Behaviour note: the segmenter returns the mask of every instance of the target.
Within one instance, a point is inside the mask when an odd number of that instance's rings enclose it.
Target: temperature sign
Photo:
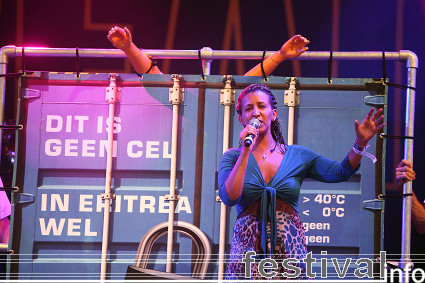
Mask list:
[[[330,204],[334,203],[338,205],[343,205],[345,202],[345,195],[325,194],[318,194],[314,199],[314,201],[320,204]],[[322,211],[322,215],[325,217],[331,217],[329,216],[334,215],[337,217],[343,217],[344,215],[344,208],[342,207],[324,207]]]
[[[331,246],[355,246],[358,244],[359,228],[359,217],[361,206],[361,199],[359,194],[343,194],[337,193],[302,194],[300,200],[300,214],[306,233],[306,240],[308,245]]]

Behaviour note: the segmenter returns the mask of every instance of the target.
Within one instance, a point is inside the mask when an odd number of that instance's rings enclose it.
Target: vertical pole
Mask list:
[[[402,230],[402,236],[401,259],[400,263],[402,269],[409,268],[412,264],[410,256],[411,238],[411,218],[412,196],[405,196],[403,199]],[[410,89],[408,88],[406,92],[406,105],[405,128],[405,136],[414,136],[414,125],[415,103],[415,90]],[[406,139],[404,146],[404,158],[412,163],[413,163],[413,139]],[[408,85],[412,87],[416,87],[416,68],[408,67]],[[403,194],[412,194],[412,182],[406,182],[403,186]],[[402,278],[402,282],[409,282],[409,278],[403,274]]]
[[[285,90],[284,99],[284,104],[288,106],[288,136],[287,143],[288,145],[292,145],[294,141],[294,135],[295,113],[295,106],[299,105],[299,101],[298,90],[297,92],[296,87],[297,79],[293,76],[289,82],[289,88],[286,92]]]
[[[172,132],[172,146],[171,155],[172,153],[171,162],[170,176],[169,207],[168,231],[167,238],[167,251],[166,272],[172,272],[172,263],[173,241],[173,232],[175,204],[175,196],[176,174],[177,152],[178,125],[178,114],[179,104],[173,104],[173,109]]]
[[[4,105],[6,92],[6,77],[0,77],[0,124],[3,124],[4,109]],[[8,57],[2,52],[0,56],[0,74],[4,76],[7,72]],[[0,141],[0,148],[1,146],[1,139]]]
[[[170,89],[169,101],[172,103],[173,107],[172,130],[171,162],[170,175],[170,180],[169,195],[167,196],[170,203],[169,208],[168,228],[167,241],[167,253],[166,268],[166,272],[172,272],[172,258],[174,239],[173,240],[174,228],[174,220],[175,202],[177,199],[175,192],[176,181],[177,159],[178,128],[178,119],[179,105],[183,100],[182,94],[184,89],[180,89],[179,79],[179,75],[173,75],[172,78],[174,82],[173,88]]]
[[[106,99],[109,105],[108,125],[107,158],[105,188],[105,193],[101,196],[104,200],[104,214],[103,227],[102,244],[101,267],[101,280],[102,282],[106,279],[107,263],[108,246],[109,238],[110,214],[110,209],[111,201],[113,197],[111,193],[112,164],[113,154],[113,126],[114,122],[115,110],[115,103],[120,100],[119,97],[119,91],[116,86],[116,78],[115,74],[110,74],[110,84],[106,91]]]
[[[0,125],[3,124],[4,109],[6,90],[6,77],[0,77]],[[2,49],[2,51],[0,57],[0,74],[3,75],[7,73],[7,71],[8,57],[4,54]],[[11,221],[9,238],[8,249],[11,249],[11,239],[13,235],[13,230],[14,206],[12,201]],[[11,257],[8,253],[7,258],[6,275],[6,279],[9,280],[10,278],[11,260],[10,262]],[[2,146],[2,139],[0,139],[0,149]],[[16,166],[13,167],[16,168]]]
[[[225,84],[225,88],[221,92],[221,102],[224,106],[223,136],[223,153],[228,150],[229,146],[230,128],[230,110],[231,105],[235,102],[235,91],[231,89],[232,77],[226,76]],[[218,280],[223,280],[225,271],[224,270],[224,262],[225,250],[227,221],[227,209],[225,204],[221,201],[220,210],[220,224],[219,247],[219,255],[218,276]]]
[[[287,144],[289,145],[293,145],[294,139],[294,123],[295,117],[294,119],[295,113],[295,107],[293,106],[289,106],[288,109],[288,137]]]
[[[220,212],[220,224],[219,247],[219,257],[218,276],[218,280],[224,280],[224,264],[225,248],[227,221],[226,222],[227,216],[227,209],[225,204],[221,201]],[[230,105],[224,105],[224,118],[223,141],[223,154],[229,147],[229,142],[230,120]]]

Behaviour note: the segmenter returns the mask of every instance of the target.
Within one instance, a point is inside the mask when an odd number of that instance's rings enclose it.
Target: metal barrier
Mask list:
[[[408,80],[406,111],[406,136],[413,137],[416,76],[416,71],[418,67],[418,59],[412,51],[401,51],[399,52],[384,52],[386,60],[406,61]],[[212,61],[218,59],[250,59],[259,60],[263,55],[263,51],[226,51],[205,48],[200,51],[205,74],[209,75]],[[411,197],[404,197],[403,208],[402,267],[410,262],[410,223]],[[143,51],[154,59],[199,59],[198,50],[147,50]],[[25,56],[32,57],[75,57],[75,49],[67,48],[41,48],[25,47]],[[332,60],[382,60],[382,52],[332,52]],[[79,57],[106,58],[124,58],[125,54],[121,50],[111,49],[79,49]],[[10,58],[22,56],[24,47],[6,46],[1,49],[0,58],[0,75],[7,74],[7,68]],[[222,228],[220,237],[219,260],[219,266],[218,275],[220,280],[224,270],[224,259],[226,230]],[[233,102],[231,88],[228,83],[223,89],[230,96],[222,99],[222,104],[226,107],[224,120],[225,132],[229,120],[230,106]],[[331,52],[313,52],[309,51],[301,55],[297,60],[329,60]],[[3,121],[5,89],[5,77],[0,77],[0,120],[1,125]],[[405,159],[413,162],[413,140],[409,139],[405,141]],[[174,203],[175,197],[173,190],[176,177],[170,176],[170,203]],[[226,210],[222,203],[221,228],[227,227],[226,221],[227,217]],[[403,188],[405,195],[412,192],[412,182],[407,182]],[[223,133],[223,150],[228,149],[228,133]],[[174,224],[174,213],[169,214],[169,222]],[[17,197],[21,193],[15,192],[12,196],[12,204]],[[172,238],[169,244],[168,253],[170,257],[172,244]],[[179,125],[175,124],[172,129],[174,133]],[[169,232],[173,230],[173,225],[169,224]],[[16,183],[16,178],[14,178],[12,188]],[[288,137],[293,136],[289,130]],[[271,50],[266,56],[273,54]],[[175,174],[173,168],[170,174]],[[108,246],[106,238],[104,245]],[[289,118],[293,117],[292,111]],[[178,112],[178,101],[176,106]],[[105,186],[108,187],[108,181]]]

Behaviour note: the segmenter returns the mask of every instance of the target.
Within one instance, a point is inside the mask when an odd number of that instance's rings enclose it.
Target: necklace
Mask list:
[[[273,152],[276,146],[276,145],[272,148],[274,149],[270,149],[270,150],[266,156],[266,153],[268,149],[267,148],[264,152],[260,152],[256,147],[255,150],[256,151],[261,154],[261,160],[265,161],[266,159],[270,154],[271,153]]]

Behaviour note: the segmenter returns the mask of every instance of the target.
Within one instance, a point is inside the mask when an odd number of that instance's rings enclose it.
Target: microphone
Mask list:
[[[248,147],[252,144],[254,135],[250,134],[249,134],[245,137],[244,144],[247,148]],[[261,123],[258,119],[254,118],[253,118],[249,121],[249,125],[251,125],[255,127],[257,130],[260,126],[260,122]]]

